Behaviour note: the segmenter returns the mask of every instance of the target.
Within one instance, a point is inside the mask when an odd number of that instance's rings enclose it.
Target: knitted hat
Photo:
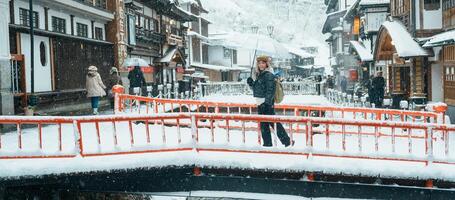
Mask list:
[[[262,55],[264,56],[259,56],[256,58],[257,62],[263,61],[264,62],[269,63],[270,61],[271,60],[269,56]]]
[[[88,69],[88,71],[97,71],[97,67],[95,66],[89,66]]]
[[[118,69],[116,67],[112,67],[110,71],[111,75],[113,73],[118,73]]]

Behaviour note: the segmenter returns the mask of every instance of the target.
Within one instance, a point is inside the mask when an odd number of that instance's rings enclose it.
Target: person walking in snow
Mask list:
[[[113,86],[118,85],[123,85],[122,81],[117,68],[116,67],[112,67],[110,71],[110,73],[109,77],[106,82],[107,91],[111,109],[114,109],[114,94],[112,91]]]
[[[93,112],[94,115],[98,115],[98,113],[99,101],[101,97],[106,96],[105,90],[106,86],[104,85],[100,75],[97,71],[97,67],[95,66],[89,66],[87,75],[86,76],[86,83],[87,97],[91,99],[91,104]]]
[[[376,106],[376,107],[381,108],[384,97],[385,85],[386,84],[381,71],[379,71],[376,73],[376,77],[373,78],[372,83],[372,87],[374,88],[375,98],[374,102]]]
[[[341,77],[340,85],[341,91],[344,93],[346,93],[347,89],[347,78],[344,76]]]
[[[134,69],[129,72],[128,77],[130,84],[129,88],[130,92],[130,94],[134,94],[134,88],[138,87],[140,90],[139,95],[141,95],[143,87],[146,86],[146,83],[143,72],[141,71],[140,66],[135,66]]]
[[[258,114],[263,115],[275,115],[274,106],[275,86],[275,76],[271,67],[269,57],[265,56],[261,56],[257,58],[257,65],[255,70],[256,80],[251,77],[250,76],[247,80],[248,85],[253,88],[253,96],[255,97],[258,108]],[[260,124],[264,147],[271,147],[272,143],[271,132],[270,127],[275,127],[273,122],[261,122]],[[287,147],[293,145],[294,142],[290,140],[290,138],[286,132],[286,131],[281,123],[276,123],[277,134],[282,144]]]

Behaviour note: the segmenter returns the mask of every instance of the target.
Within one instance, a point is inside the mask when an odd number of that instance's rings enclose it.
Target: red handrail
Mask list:
[[[417,111],[386,109],[365,108],[351,107],[319,106],[311,105],[300,105],[278,104],[274,106],[278,113],[289,111],[293,111],[295,116],[300,116],[301,112],[306,112],[306,116],[311,116],[311,113],[318,113],[317,117],[322,115],[323,112],[340,112],[343,119],[347,113],[351,113],[354,119],[356,118],[356,114],[362,114],[365,120],[368,116],[374,117],[375,120],[383,120],[386,116],[393,120],[393,115],[398,115],[401,121],[406,121],[406,117],[411,117],[413,122],[418,118],[423,118],[423,122],[430,121],[430,119],[436,122],[440,114],[435,112]],[[133,111],[132,106],[133,102],[142,102],[146,104],[146,113],[154,112],[152,113],[166,112],[166,105],[172,108],[167,111],[171,112],[175,109],[179,109],[181,113],[182,106],[187,106],[191,111],[191,107],[196,107],[196,112],[201,112],[201,107],[205,107],[204,111],[208,112],[213,109],[215,113],[221,112],[219,108],[226,108],[228,113],[232,113],[230,108],[238,108],[238,110],[245,109],[249,109],[249,114],[253,114],[251,110],[256,109],[257,105],[245,103],[232,103],[195,100],[171,99],[166,99],[146,97],[123,94],[116,94],[118,95],[116,99],[118,107],[116,109],[117,112],[125,111],[125,102],[129,102],[130,106],[130,111]],[[154,109],[149,109],[150,106],[155,107]],[[136,110],[140,112],[141,108]]]

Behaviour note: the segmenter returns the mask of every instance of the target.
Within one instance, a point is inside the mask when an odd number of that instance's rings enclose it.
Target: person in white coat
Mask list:
[[[101,97],[106,96],[106,91],[105,93],[106,86],[104,85],[100,75],[97,71],[97,67],[95,66],[89,66],[88,71],[86,78],[86,83],[87,97],[91,99],[91,105],[93,110],[93,114],[97,116],[98,112],[99,101]]]

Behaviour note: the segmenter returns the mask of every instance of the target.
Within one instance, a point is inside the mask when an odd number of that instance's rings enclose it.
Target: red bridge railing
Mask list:
[[[451,144],[455,131],[455,126],[442,124],[367,120],[359,119],[355,120],[335,118],[283,116],[273,116],[209,113],[178,113],[162,114],[123,115],[82,117],[0,117],[0,125],[16,125],[16,130],[0,135],[0,159],[25,158],[41,158],[103,156],[113,155],[195,150],[200,151],[299,155],[362,159],[387,160],[411,162],[455,164],[454,150]],[[286,148],[280,145],[276,136],[276,128],[272,136],[275,148],[262,148],[261,143],[260,122],[282,123],[290,136],[296,142],[292,148]]]
[[[257,105],[245,103],[233,103],[193,100],[167,99],[145,97],[123,94],[117,94],[116,101],[116,112],[143,114],[184,112],[195,113],[215,113],[238,114],[257,114]],[[323,106],[305,105],[296,105],[276,104],[275,108],[277,115],[283,115],[319,117],[362,119],[396,121],[427,122],[433,122],[444,123],[444,112],[411,111],[407,110],[381,109],[368,108],[348,107]]]

